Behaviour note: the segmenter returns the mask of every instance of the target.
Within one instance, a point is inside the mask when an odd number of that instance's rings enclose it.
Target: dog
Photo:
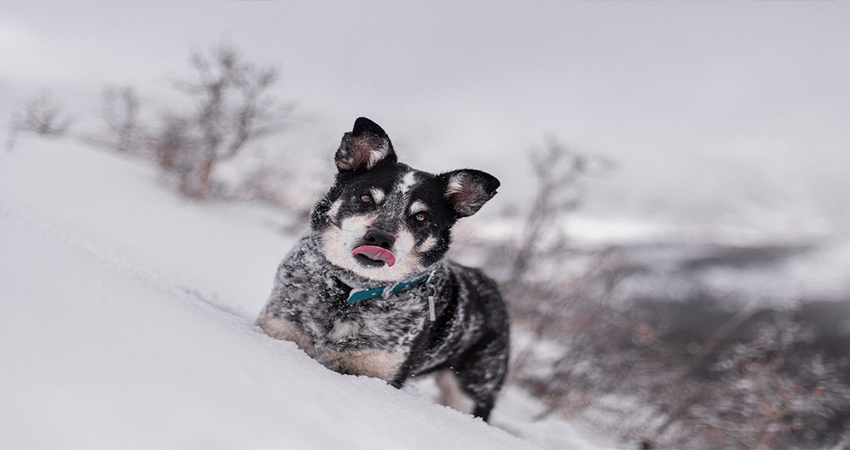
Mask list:
[[[314,207],[311,214],[311,231],[297,243],[279,266],[270,297],[256,323],[268,336],[296,343],[305,352],[326,367],[340,373],[381,378],[399,389],[409,378],[434,372],[441,391],[441,403],[487,420],[506,375],[509,356],[509,323],[507,309],[496,283],[481,272],[444,259],[451,241],[451,230],[457,220],[475,214],[495,193],[501,182],[483,171],[465,169],[434,175],[399,163],[390,138],[379,125],[363,117],[356,119],[351,132],[345,133],[335,155],[336,181],[327,193]]]

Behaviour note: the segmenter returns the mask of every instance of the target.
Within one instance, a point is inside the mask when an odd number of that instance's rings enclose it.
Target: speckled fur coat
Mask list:
[[[495,283],[479,271],[443,259],[455,220],[470,215],[496,192],[490,176],[476,171],[459,171],[462,175],[434,176],[397,163],[389,140],[381,128],[367,119],[358,119],[353,131],[344,137],[336,161],[340,171],[336,184],[314,209],[311,232],[297,243],[278,268],[272,293],[257,322],[265,333],[275,338],[292,341],[324,366],[341,373],[379,377],[399,388],[412,376],[435,372],[443,393],[442,402],[487,419],[507,371],[509,339],[507,310]],[[399,256],[393,265],[350,254],[373,229],[387,230],[387,241],[379,244]],[[385,298],[380,297],[355,303],[345,302],[352,288],[370,289],[412,279],[430,273],[428,280]],[[390,147],[381,155],[356,155],[356,151],[372,152]],[[347,168],[346,163],[356,168],[358,159],[367,163],[359,171]],[[435,320],[429,318],[429,299],[434,304]],[[353,232],[350,223],[365,224]],[[352,244],[339,240],[351,234]],[[346,194],[347,188],[354,193],[352,201]]]

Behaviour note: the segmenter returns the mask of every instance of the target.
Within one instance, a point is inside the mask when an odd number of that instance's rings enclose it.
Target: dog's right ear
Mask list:
[[[352,131],[345,133],[335,156],[335,163],[340,172],[369,170],[381,161],[397,162],[397,158],[388,135],[378,124],[364,117],[360,117],[355,121]]]

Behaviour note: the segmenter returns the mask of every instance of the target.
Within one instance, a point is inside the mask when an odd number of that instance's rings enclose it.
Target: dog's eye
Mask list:
[[[367,194],[363,194],[359,197],[362,203],[371,203],[373,202],[373,198],[369,195]]]
[[[414,219],[418,222],[424,222],[429,219],[427,213],[423,212],[420,212],[414,215]]]

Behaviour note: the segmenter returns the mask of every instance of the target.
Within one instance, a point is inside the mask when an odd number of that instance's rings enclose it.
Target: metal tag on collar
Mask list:
[[[434,300],[434,295],[428,295],[429,318],[432,323],[436,320],[436,316]],[[430,283],[436,272],[436,268],[430,272],[430,273],[425,281],[426,284]]]
[[[438,269],[433,269],[428,275],[427,279],[425,281],[426,284],[430,283],[430,282],[434,276],[437,270]]]

